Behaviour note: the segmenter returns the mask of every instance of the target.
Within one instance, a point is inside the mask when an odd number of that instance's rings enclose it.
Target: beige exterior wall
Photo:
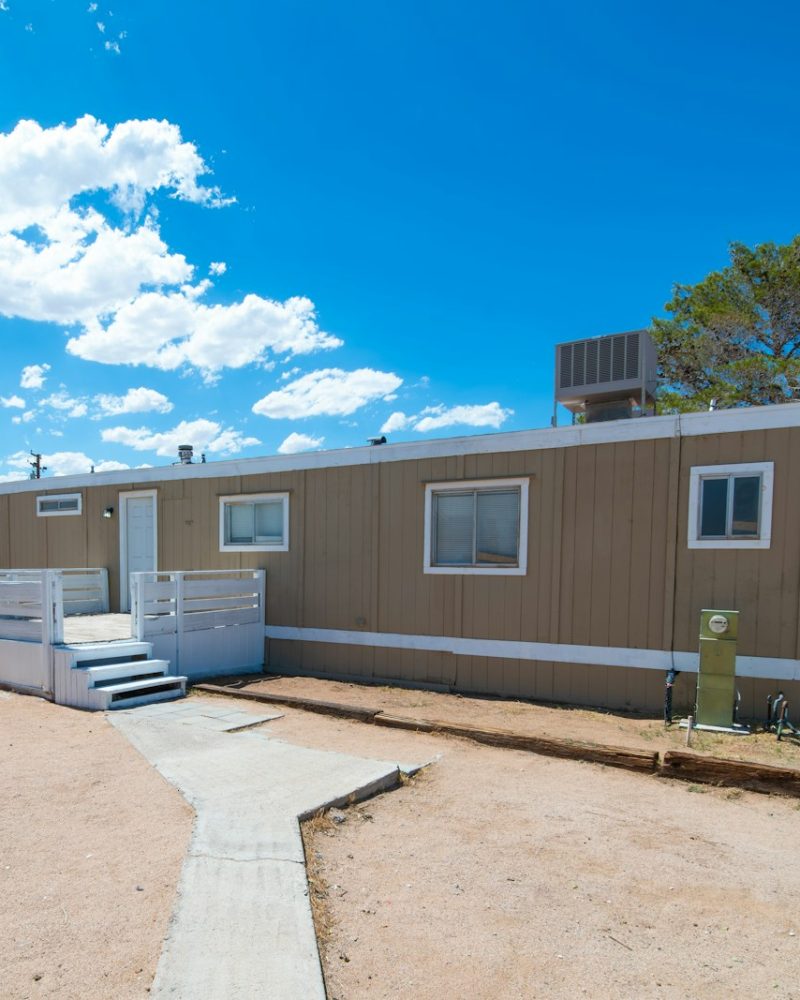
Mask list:
[[[796,498],[800,497],[800,428],[793,428],[378,463],[220,478],[187,478],[141,485],[158,491],[158,557],[160,569],[266,568],[267,572],[267,619],[273,625],[629,648],[696,650],[699,613],[704,606],[741,610],[739,652],[760,657],[800,658],[800,524]],[[453,686],[463,690],[614,707],[660,707],[664,674],[656,670],[525,661],[320,643],[271,640],[270,667]],[[528,573],[524,576],[426,575],[422,572],[425,482],[530,476]],[[0,566],[106,566],[113,608],[119,598],[119,493],[137,487],[126,485],[84,487],[82,517],[36,518],[34,491],[0,496]],[[775,461],[772,544],[768,550],[689,550],[686,543],[689,473],[692,466],[746,461]],[[240,554],[219,552],[219,496],[287,490],[290,495],[290,551]],[[745,709],[751,711],[776,683],[742,679]],[[677,694],[691,701],[688,676]],[[112,520],[101,517],[105,506],[116,508]]]

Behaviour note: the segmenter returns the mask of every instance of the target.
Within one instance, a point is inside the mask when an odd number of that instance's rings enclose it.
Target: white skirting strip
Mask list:
[[[666,671],[673,668],[682,672],[697,672],[699,656],[697,652],[516,641],[312,628],[266,625],[265,638],[275,639],[453,653],[457,655],[484,656],[509,659],[620,667]],[[736,672],[738,676],[778,680],[800,680],[800,660],[745,656],[737,656]]]

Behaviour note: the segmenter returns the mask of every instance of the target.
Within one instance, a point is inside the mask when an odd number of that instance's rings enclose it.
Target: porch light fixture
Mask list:
[[[108,506],[103,511],[103,517],[107,519],[112,518],[114,511],[114,506]]]

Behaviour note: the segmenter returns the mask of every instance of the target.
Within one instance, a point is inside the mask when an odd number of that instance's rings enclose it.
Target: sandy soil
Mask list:
[[[323,958],[330,1000],[377,998],[503,1000],[542,998],[726,998],[766,992],[777,998],[800,998],[800,867],[796,862],[800,811],[795,800],[706,788],[569,761],[483,747],[461,740],[380,728],[287,709],[285,717],[268,724],[270,734],[303,745],[401,761],[441,758],[403,788],[344,811],[344,823],[317,823],[308,838],[313,894],[327,921]],[[0,998],[51,997],[68,1000],[125,1000],[147,996],[163,939],[193,818],[185,803],[103,718],[0,692],[0,796]]]
[[[72,1000],[123,1000],[148,996],[172,907],[179,874],[194,816],[186,803],[101,715],[75,711],[33,698],[0,693],[0,996],[5,1000],[45,997]]]
[[[323,951],[330,1000],[373,998],[508,1000],[543,998],[713,998],[745,996],[755,991],[779,998],[800,998],[800,916],[794,904],[800,890],[797,849],[800,814],[796,800],[707,788],[580,763],[482,747],[456,739],[390,730],[288,710],[285,717],[268,725],[272,734],[305,745],[408,761],[442,753],[443,757],[405,787],[346,810],[343,824],[324,823],[309,834],[307,850],[315,877],[313,890],[331,925]]]
[[[334,701],[425,719],[508,729],[524,733],[649,750],[686,749],[685,732],[676,725],[665,731],[663,720],[600,710],[542,705],[519,701],[469,697],[430,691],[358,684],[303,677],[274,677],[246,685],[249,690]],[[779,766],[800,767],[800,743],[784,740],[778,743],[774,734],[757,733],[745,737],[695,732],[691,751],[736,759],[759,761]]]

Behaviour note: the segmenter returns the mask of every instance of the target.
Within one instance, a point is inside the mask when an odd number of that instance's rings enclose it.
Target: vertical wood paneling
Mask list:
[[[5,496],[0,496],[0,567],[11,567],[10,541],[10,517],[11,497],[7,495]]]
[[[562,527],[560,588],[557,600],[559,605],[559,624],[557,641],[562,643],[573,641],[572,621],[574,612],[574,581],[576,562],[575,556],[576,534],[576,501],[578,489],[577,478],[578,448],[565,450],[564,454],[561,523]]]
[[[613,538],[615,483],[615,461],[617,448],[624,446],[602,445],[595,450],[594,505],[590,522],[591,541],[588,547],[589,561],[588,577],[590,589],[589,618],[589,643],[593,645],[609,645],[610,608],[612,603],[611,584],[611,572],[612,562],[618,556],[612,545]],[[621,539],[624,544],[623,558],[628,558],[629,532],[626,538]]]
[[[614,445],[613,474],[610,542],[611,550],[608,579],[609,605],[607,643],[611,645],[625,645],[631,632],[630,616],[633,592],[631,585],[632,563],[635,557],[633,546],[634,530],[634,475],[637,459],[636,442]]]
[[[629,601],[617,601],[612,609],[611,643],[619,646],[619,636],[627,633],[631,646],[644,649],[648,644],[653,617],[661,625],[662,607],[652,608],[650,603],[652,579],[658,572],[658,567],[651,565],[651,545],[660,534],[658,521],[654,523],[655,491],[655,443],[651,441],[634,442],[630,486],[631,511],[629,574]]]
[[[573,449],[577,452],[577,464],[575,510],[575,560],[572,585],[572,612],[569,637],[562,641],[588,645],[591,641],[592,575],[592,558],[594,535],[595,481],[597,448],[593,446]]]

